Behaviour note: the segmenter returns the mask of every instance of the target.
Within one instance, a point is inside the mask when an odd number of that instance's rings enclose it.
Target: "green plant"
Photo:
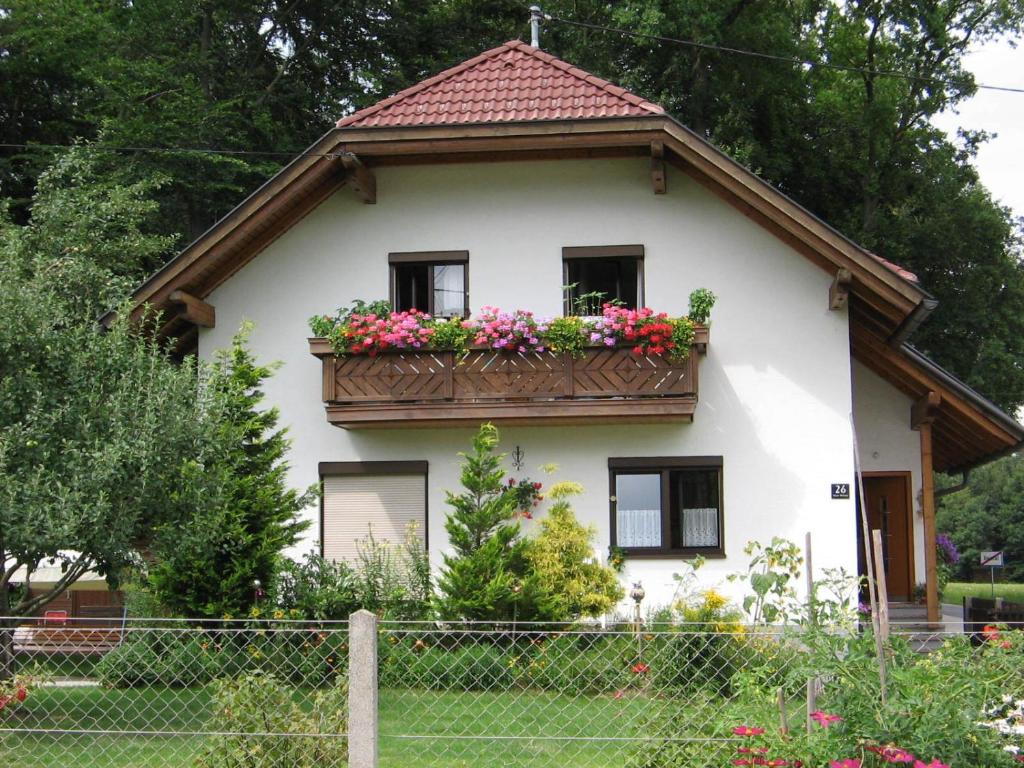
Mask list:
[[[142,631],[129,633],[125,642],[107,654],[96,664],[94,671],[103,686],[110,688],[125,688],[150,685],[187,686],[206,683],[221,674],[225,657],[220,654],[213,640],[192,630],[170,629],[164,631]]]
[[[461,318],[452,318],[445,320],[435,320],[432,325],[433,333],[431,337],[431,345],[441,350],[460,351],[465,349],[472,334],[471,330],[465,327]]]
[[[699,288],[692,291],[689,297],[689,304],[688,317],[694,323],[702,325],[706,325],[710,318],[711,311],[716,301],[717,297],[709,290],[705,288]]]
[[[746,573],[729,575],[730,581],[747,581],[753,593],[743,599],[743,608],[754,624],[762,623],[773,624],[777,622],[785,623],[798,607],[794,582],[799,577],[803,560],[798,545],[780,537],[774,537],[769,545],[765,546],[756,541],[748,542],[743,551],[751,557]]]
[[[534,616],[540,590],[535,580],[529,577],[527,555],[528,543],[521,538],[517,515],[520,505],[520,495],[514,487],[503,482],[505,474],[501,467],[504,456],[495,452],[499,439],[499,432],[492,424],[483,424],[474,438],[472,452],[460,453],[464,460],[460,477],[464,490],[461,494],[447,492],[447,503],[451,509],[444,524],[453,553],[444,555],[444,566],[439,581],[441,615],[450,619],[495,620],[528,619]]]
[[[575,483],[561,482],[552,486],[548,495],[554,502],[540,525],[540,533],[528,543],[527,558],[532,575],[544,592],[542,603],[546,620],[561,621],[583,617],[596,617],[609,612],[625,595],[613,569],[597,562],[593,556],[596,527],[579,524],[568,499],[582,492],[582,487]]]
[[[375,539],[371,530],[366,539],[357,542],[358,562],[354,573],[358,607],[373,611],[387,618],[404,620],[425,619],[430,617],[433,594],[428,557],[416,523],[410,523],[403,544],[397,545]]]
[[[609,567],[613,569],[616,573],[621,574],[625,568],[626,556],[625,550],[621,547],[615,546],[609,547],[608,563]]]
[[[199,768],[236,768],[240,766],[257,766],[261,768],[318,768],[325,765],[344,765],[347,760],[347,686],[341,682],[314,695],[308,712],[293,700],[294,690],[275,677],[255,672],[238,678],[217,681],[214,692],[213,713],[208,728],[219,735],[210,736],[196,764]],[[254,737],[246,734],[269,734]]]
[[[555,317],[549,323],[544,337],[551,349],[556,352],[565,351],[576,357],[582,356],[585,347],[586,337],[584,321],[579,316]]]
[[[260,596],[253,583],[270,584],[284,549],[294,545],[309,523],[298,516],[316,497],[316,488],[298,492],[287,483],[289,441],[286,429],[278,428],[279,410],[264,407],[263,386],[275,367],[258,364],[246,345],[253,326],[245,323],[228,349],[218,352],[207,377],[206,388],[222,416],[217,430],[209,439],[219,448],[216,458],[208,464],[188,469],[197,484],[210,483],[208,503],[196,511],[186,526],[176,523],[157,527],[151,546],[155,561],[149,571],[149,583],[159,600],[178,615],[210,618],[248,613]]]
[[[283,557],[271,586],[270,595],[272,603],[292,617],[313,620],[343,620],[360,607],[358,580],[355,570],[344,561],[338,562],[326,560],[318,552],[309,551],[299,563]]]

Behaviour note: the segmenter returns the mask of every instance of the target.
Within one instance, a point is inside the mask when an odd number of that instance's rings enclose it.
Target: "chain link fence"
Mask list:
[[[35,619],[20,621],[17,629],[0,629],[4,647],[14,654],[7,678],[0,681],[0,753],[6,766],[196,766],[200,768],[295,766],[505,766],[509,768],[731,766],[742,742],[732,730],[749,718],[749,690],[777,692],[774,728],[804,728],[819,696],[838,684],[834,677],[813,675],[799,633],[729,624],[660,627],[491,625],[379,622],[367,613],[349,623],[129,621],[116,627],[48,626]],[[975,635],[894,625],[892,643],[894,664],[927,653],[957,653],[966,663],[1006,641],[992,631]]]
[[[0,666],[0,753],[3,765],[42,766],[202,766],[208,768],[227,766],[339,766],[347,764],[347,693],[348,623],[314,624],[270,622],[170,622],[137,619],[102,628],[68,619],[57,624],[26,618],[12,623],[17,627],[0,630],[1,659],[6,652],[9,662]]]

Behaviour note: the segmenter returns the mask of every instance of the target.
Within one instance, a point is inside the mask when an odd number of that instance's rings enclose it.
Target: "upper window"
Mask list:
[[[468,251],[443,251],[439,252],[390,253],[389,260],[391,270],[391,303],[396,311],[420,310],[437,317],[467,317],[469,312],[468,299]]]
[[[722,496],[722,457],[680,457],[644,459],[609,459],[611,481],[611,544],[624,549],[629,555],[657,555],[724,554]]]
[[[605,302],[613,302],[629,308],[637,308],[643,305],[643,266],[644,247],[640,245],[624,245],[618,246],[563,247],[563,274],[566,291],[565,314],[600,315],[602,306]]]

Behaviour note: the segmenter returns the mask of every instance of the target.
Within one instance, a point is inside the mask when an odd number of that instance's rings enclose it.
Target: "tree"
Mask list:
[[[542,602],[548,614],[545,618],[554,621],[563,621],[584,617],[598,617],[611,611],[624,596],[624,590],[614,570],[597,562],[594,557],[595,526],[580,525],[567,499],[581,492],[582,488],[576,483],[563,482],[553,485],[547,494],[554,502],[540,523],[540,534],[529,541],[527,556],[531,573],[546,594]]]
[[[472,452],[460,453],[464,460],[461,475],[463,494],[446,493],[446,500],[451,509],[444,525],[454,553],[444,555],[444,567],[438,582],[442,617],[450,619],[486,620],[533,619],[540,590],[534,578],[528,574],[528,543],[521,537],[517,513],[520,508],[521,495],[514,485],[503,483],[505,474],[500,465],[504,456],[495,452],[499,439],[499,432],[492,424],[483,424],[473,439]]]
[[[1000,550],[1004,552],[1006,565],[1001,574],[1011,581],[1024,581],[1024,454],[1015,454],[972,471],[969,485],[961,491],[942,497],[937,515],[937,525],[939,530],[948,534],[961,553],[959,577],[969,580],[978,566],[980,552],[988,550]]]
[[[234,339],[230,349],[220,351],[205,379],[204,388],[218,403],[216,432],[209,439],[217,448],[214,458],[203,467],[203,477],[194,481],[205,489],[204,502],[194,508],[185,526],[176,520],[157,529],[151,554],[155,562],[149,571],[149,580],[162,604],[184,616],[210,618],[245,615],[257,601],[256,581],[265,586],[271,584],[283,551],[294,544],[310,523],[297,518],[316,496],[315,488],[302,493],[288,486],[286,455],[290,442],[284,429],[278,429],[279,411],[275,408],[261,410],[263,382],[272,374],[272,367],[257,364],[246,344],[252,326],[246,325]]]

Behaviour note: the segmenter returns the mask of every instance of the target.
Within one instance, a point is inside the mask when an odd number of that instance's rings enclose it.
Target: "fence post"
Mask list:
[[[361,610],[349,616],[349,641],[348,740],[349,768],[378,768],[378,693],[377,616],[369,611]]]

